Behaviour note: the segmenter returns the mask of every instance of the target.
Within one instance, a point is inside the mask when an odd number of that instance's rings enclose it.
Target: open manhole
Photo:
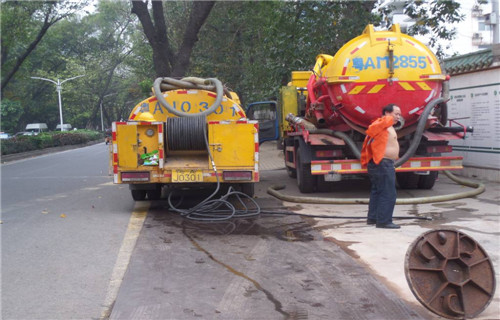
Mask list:
[[[409,247],[405,259],[405,275],[411,290],[417,299],[429,310],[443,317],[455,319],[473,318],[483,311],[489,304],[493,298],[496,286],[495,275],[491,259],[482,247],[471,237],[459,231],[450,229],[440,229],[426,232],[419,236]]]

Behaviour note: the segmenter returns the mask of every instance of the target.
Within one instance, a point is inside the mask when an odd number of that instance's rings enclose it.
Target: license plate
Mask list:
[[[202,170],[173,170],[172,173],[172,182],[184,183],[185,182],[203,182],[203,174]]]
[[[333,181],[335,182],[340,181],[342,180],[342,176],[339,174],[334,173],[331,173],[324,175],[324,180],[327,181],[331,182]]]

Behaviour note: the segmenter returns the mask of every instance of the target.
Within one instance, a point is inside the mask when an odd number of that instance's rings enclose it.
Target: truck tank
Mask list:
[[[416,123],[428,102],[441,96],[443,83],[446,79],[435,56],[424,44],[409,36],[401,33],[399,25],[394,25],[388,31],[375,31],[372,25],[368,25],[362,34],[345,44],[333,57],[325,54],[319,55],[308,83],[307,88],[309,93],[306,118],[320,127],[327,127],[335,130],[344,131],[356,128],[360,131],[381,115],[381,109],[390,103],[400,106],[404,122],[400,127],[407,127]],[[440,122],[447,122],[444,118]]]

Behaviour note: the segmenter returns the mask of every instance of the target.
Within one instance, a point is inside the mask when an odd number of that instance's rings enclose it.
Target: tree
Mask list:
[[[179,46],[176,54],[174,51],[174,44],[171,43],[168,36],[169,28],[165,19],[163,8],[163,1],[152,1],[152,11],[153,21],[147,8],[150,1],[132,0],[132,13],[137,15],[142,26],[144,32],[153,51],[153,60],[156,76],[161,77],[167,76],[178,77],[184,76],[188,67],[193,48],[198,39],[197,35],[211,11],[216,1],[193,1],[191,7],[189,18],[183,34],[182,41]],[[172,6],[177,4],[167,1],[167,5]]]
[[[3,98],[5,88],[27,58],[35,49],[47,32],[49,28],[59,21],[69,16],[77,9],[86,4],[86,2],[77,3],[68,1],[42,1],[30,2],[18,1],[2,1],[2,30],[10,29],[19,31],[10,33],[2,32],[1,40],[2,44],[2,56],[1,60],[2,72],[1,90]],[[18,36],[23,33],[23,40],[27,40],[27,43],[22,43],[23,47],[19,48],[15,43],[20,40]],[[16,49],[17,52],[10,58],[12,49]],[[8,65],[9,57],[12,62]]]
[[[450,40],[449,44],[444,46],[447,50],[451,46],[451,42],[456,36],[456,31],[453,25],[464,20],[464,15],[459,14],[459,10],[461,6],[460,2],[454,1],[431,0],[433,1],[412,0],[410,1],[404,1],[403,13],[416,22],[408,28],[407,33],[412,36],[424,36],[429,39],[427,45],[434,50],[438,57],[444,57],[444,52],[443,47],[439,40]],[[391,16],[394,9],[394,5],[390,4],[388,6],[378,7],[380,14],[384,17],[385,27],[389,27],[392,22]],[[480,3],[484,3],[484,0],[479,0]]]

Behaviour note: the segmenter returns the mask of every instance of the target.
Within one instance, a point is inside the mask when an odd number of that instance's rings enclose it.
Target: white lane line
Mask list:
[[[116,262],[113,270],[101,313],[100,319],[109,319],[111,312],[130,260],[134,248],[146,217],[150,204],[149,200],[142,202],[136,202],[131,216],[129,222],[125,236],[118,254]]]

